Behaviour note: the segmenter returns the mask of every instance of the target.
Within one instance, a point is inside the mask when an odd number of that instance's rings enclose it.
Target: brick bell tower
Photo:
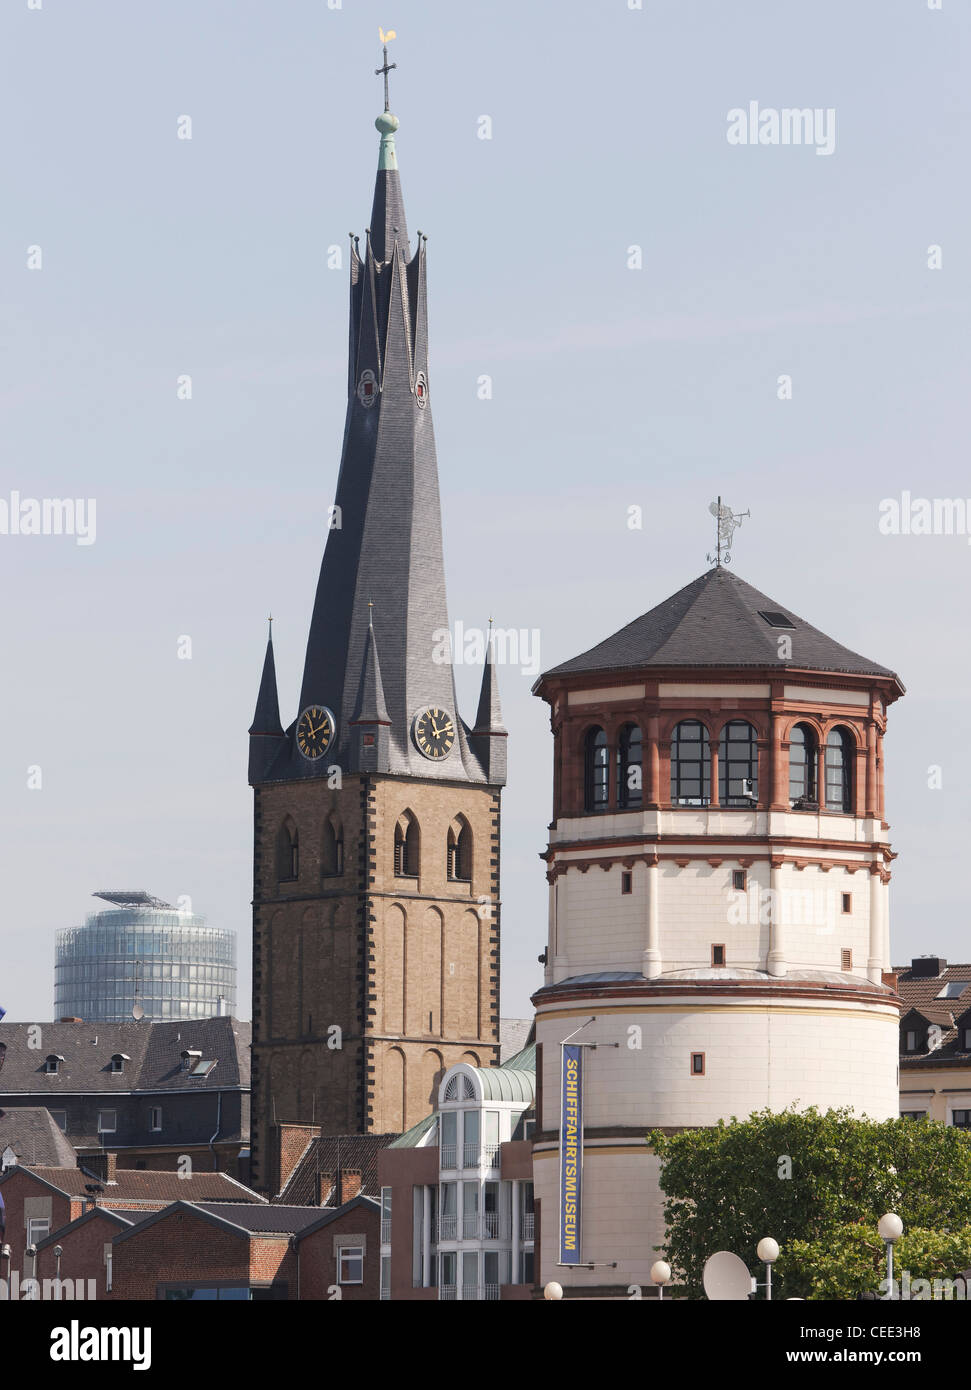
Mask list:
[[[459,717],[450,655],[441,635],[449,630],[428,358],[425,237],[410,251],[394,142],[399,119],[388,111],[385,50],[385,111],[375,122],[381,138],[372,213],[363,253],[351,242],[348,399],[342,456],[309,635],[298,712],[287,730],[281,726],[271,634],[250,738],[249,781],[254,789],[252,1180],[257,1187],[270,1181],[269,1127],[276,1122],[316,1123],[324,1134],[401,1132],[428,1113],[440,1073],[460,1059],[488,1067],[498,1060],[500,787],[505,783],[506,753],[495,668],[487,650],[477,717],[471,728]]]

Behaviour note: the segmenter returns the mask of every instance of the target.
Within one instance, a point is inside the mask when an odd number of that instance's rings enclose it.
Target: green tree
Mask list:
[[[774,1280],[778,1297],[846,1297],[879,1284],[883,1247],[875,1231],[883,1212],[895,1210],[913,1236],[957,1233],[971,1225],[971,1134],[938,1123],[896,1119],[880,1122],[855,1118],[849,1110],[789,1109],[781,1112],[759,1111],[748,1118],[668,1135],[651,1131],[647,1140],[661,1160],[661,1186],[665,1196],[666,1243],[660,1247],[678,1275],[683,1296],[703,1297],[702,1272],[706,1258],[720,1248],[735,1252],[754,1270],[761,1270],[754,1248],[763,1236],[773,1236],[783,1249]],[[844,1281],[831,1276],[822,1251],[838,1249],[850,1273]],[[802,1264],[795,1257],[796,1241],[805,1254]],[[840,1294],[817,1291],[839,1288]],[[862,1234],[847,1234],[855,1226]]]

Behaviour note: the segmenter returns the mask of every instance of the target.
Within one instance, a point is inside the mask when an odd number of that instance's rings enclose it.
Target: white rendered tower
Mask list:
[[[890,968],[888,901],[891,853],[884,811],[883,746],[887,707],[904,692],[895,673],[853,653],[718,566],[596,647],[542,675],[534,690],[550,704],[554,741],[554,815],[547,854],[551,917],[544,986],[535,994],[538,1092],[534,1175],[539,1231],[539,1280],[586,1287],[590,1296],[625,1295],[629,1284],[646,1286],[664,1228],[656,1161],[644,1142],[647,1128],[684,1129],[768,1108],[846,1106],[880,1120],[897,1114],[898,999],[881,978]],[[583,1129],[578,1266],[560,1267],[560,1044],[572,1033],[583,1048]]]

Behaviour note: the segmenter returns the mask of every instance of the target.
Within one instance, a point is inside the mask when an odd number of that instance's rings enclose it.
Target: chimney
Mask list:
[[[912,959],[911,972],[911,978],[937,978],[948,968],[946,959],[933,955],[924,955]]]
[[[361,1193],[362,1183],[362,1174],[360,1170],[353,1170],[341,1169],[341,1187],[338,1205],[348,1202]]]
[[[116,1183],[117,1153],[102,1152],[80,1158],[77,1164],[104,1185]]]
[[[898,991],[899,981],[899,976],[897,972],[884,971],[882,974],[882,983],[896,992]]]

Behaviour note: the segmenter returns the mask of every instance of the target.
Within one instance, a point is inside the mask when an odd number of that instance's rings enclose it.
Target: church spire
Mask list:
[[[411,255],[394,141],[399,122],[388,108],[375,122],[381,137],[371,224],[361,255],[352,241],[347,415],[333,514],[338,520],[327,533],[306,654],[300,708],[323,707],[334,714],[337,732],[333,759],[347,770],[362,770],[361,682],[379,680],[389,756],[382,770],[432,779],[491,781],[470,742],[471,732],[459,717],[449,645],[438,475],[429,380],[426,293],[426,240],[421,234]],[[412,734],[417,716],[428,710],[447,712],[455,740],[445,756],[425,756]],[[291,771],[304,776],[319,775],[323,767],[301,761],[294,751]],[[391,70],[385,53],[384,76]]]
[[[503,726],[497,673],[495,665],[492,620],[490,618],[482,681],[475,725],[472,735],[472,746],[484,768],[490,782],[504,784],[506,776],[506,748],[507,732]]]
[[[260,779],[281,746],[276,740],[283,740],[285,735],[280,719],[272,635],[272,616],[269,620],[269,632],[257,702],[253,722],[250,728],[249,779],[251,783]]]

